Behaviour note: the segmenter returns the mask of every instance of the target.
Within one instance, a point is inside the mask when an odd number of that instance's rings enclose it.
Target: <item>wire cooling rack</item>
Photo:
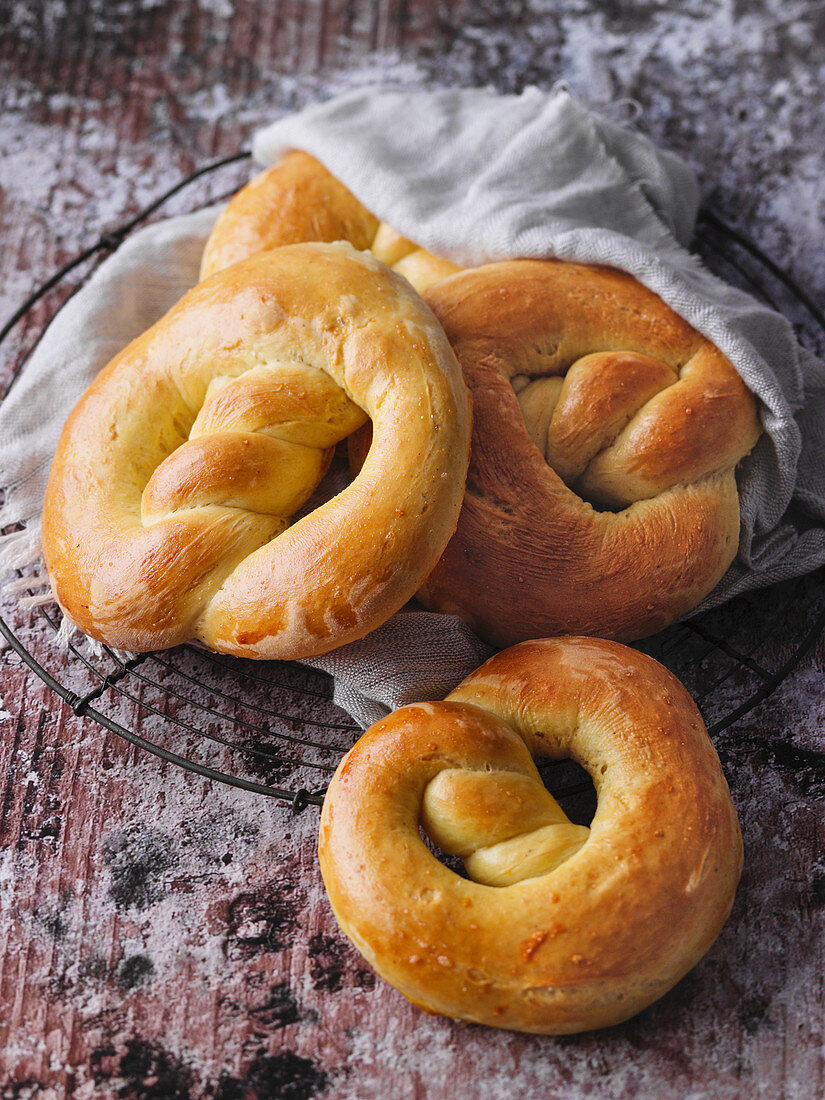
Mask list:
[[[338,762],[360,733],[356,724],[332,702],[330,677],[295,663],[250,661],[221,656],[189,644],[167,651],[128,657],[81,637],[63,650],[52,644],[60,625],[60,612],[53,603],[0,617],[0,632],[19,657],[78,715],[87,716],[144,750],[185,769],[240,788],[288,801],[295,811],[322,803],[326,785]],[[713,737],[721,733],[770,695],[809,651],[825,629],[825,576],[821,571],[733,601],[698,618],[678,624],[638,645],[679,676],[696,700]],[[6,353],[13,332],[19,345],[11,350],[11,388],[49,321],[67,299],[132,230],[181,195],[189,211],[227,197],[241,183],[238,170],[250,156],[245,152],[209,164],[184,178],[121,226],[104,234],[45,281],[0,329],[0,346]],[[825,350],[825,315],[795,281],[747,238],[706,209],[700,217],[695,247],[707,265],[784,313],[794,324],[801,339],[820,354]],[[556,797],[575,800],[592,785],[562,763],[541,769]]]

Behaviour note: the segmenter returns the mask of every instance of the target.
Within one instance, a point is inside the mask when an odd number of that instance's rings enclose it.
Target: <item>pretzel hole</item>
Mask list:
[[[575,824],[589,827],[595,814],[597,806],[597,794],[592,778],[586,769],[571,759],[558,760],[544,757],[535,759],[536,767],[545,787],[562,807],[570,820]],[[601,771],[603,775],[607,766],[603,765]]]
[[[293,524],[317,509],[343,491],[351,481],[353,477],[346,456],[346,450],[339,445],[336,449],[327,469],[311,494],[302,507],[295,512],[291,520]]]
[[[372,420],[368,421],[349,436],[345,441],[350,469],[353,477],[357,476],[365,462],[371,446],[373,433]]]
[[[470,879],[469,875],[460,856],[446,853],[430,836],[423,825],[419,825],[419,836],[425,847],[435,859],[449,870],[464,879]]]

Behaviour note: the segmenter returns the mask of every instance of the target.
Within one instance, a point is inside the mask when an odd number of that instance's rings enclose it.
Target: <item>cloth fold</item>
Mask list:
[[[255,135],[254,154],[260,164],[270,163],[292,148],[313,153],[377,215],[418,244],[465,265],[506,258],[550,256],[623,268],[653,290],[725,353],[760,400],[765,433],[739,470],[742,528],[738,559],[696,613],[739,593],[813,570],[825,561],[825,368],[798,345],[788,321],[746,294],[714,277],[688,249],[698,207],[698,189],[689,168],[677,157],[658,149],[643,134],[594,114],[565,91],[528,90],[520,96],[499,96],[485,89],[420,91],[364,88],[276,121]],[[162,315],[196,279],[200,252],[217,212],[216,208],[162,222],[134,233],[57,315],[0,410],[0,483],[7,489],[0,524],[24,523],[25,531],[0,539],[0,566],[31,565],[38,545],[39,518],[51,457],[65,417],[93,377],[118,350]],[[311,662],[334,675],[336,699],[364,724],[405,701],[441,697],[491,651],[453,617],[405,610],[367,638]]]

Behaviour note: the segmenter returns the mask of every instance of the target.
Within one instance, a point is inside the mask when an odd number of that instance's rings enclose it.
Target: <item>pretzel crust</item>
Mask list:
[[[720,764],[694,704],[681,684],[656,661],[616,643],[571,637],[524,643],[494,656],[442,702],[406,706],[371,727],[342,761],[327,794],[320,824],[319,855],[325,884],[340,927],[380,975],[425,1011],[504,1028],[547,1034],[571,1033],[615,1024],[637,1013],[671,988],[709,950],[729,912],[742,865],[741,835]],[[533,767],[528,754],[578,760],[592,775],[599,801],[586,842],[554,869],[505,886],[491,886],[457,876],[430,853],[418,834],[430,790],[447,774],[510,784]],[[476,813],[481,838],[496,825],[474,792],[463,803],[459,792],[452,812],[461,823]]]
[[[344,245],[302,244],[261,254],[205,280],[104,369],[67,420],[54,460],[44,510],[43,548],[55,595],[72,620],[88,635],[134,652],[164,648],[195,637],[218,651],[256,658],[292,658],[322,653],[363,635],[383,622],[412,596],[454,530],[463,492],[470,433],[469,402],[460,369],[437,322],[406,281],[373,258]],[[309,496],[329,460],[331,447],[370,416],[381,443],[350,487],[290,527],[290,513]]]
[[[498,263],[460,273],[431,287],[424,295],[444,327],[464,371],[474,404],[473,442],[466,497],[456,534],[419,595],[426,606],[459,614],[490,642],[499,646],[569,631],[630,641],[658,631],[699,603],[721,579],[738,550],[739,508],[734,466],[753,447],[761,431],[754,399],[725,355],[630,275],[608,268],[547,260]]]
[[[347,241],[359,250],[370,249],[374,256],[404,276],[419,292],[461,269],[455,263],[427,252],[378,219],[334,176],[316,158],[296,149],[274,165],[259,173],[235,195],[218,218],[205,247],[201,265],[201,279],[259,252],[296,243]]]

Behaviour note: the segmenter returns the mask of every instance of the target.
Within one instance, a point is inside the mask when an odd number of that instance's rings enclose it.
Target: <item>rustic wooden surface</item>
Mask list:
[[[159,762],[64,707],[11,653],[4,656],[0,734],[0,1086],[2,1098],[123,1097],[138,1100],[282,1097],[809,1097],[825,1095],[824,1037],[823,675],[821,644],[771,699],[719,741],[744,828],[747,867],[730,922],[706,959],[674,992],[637,1019],[608,1033],[556,1040],[497,1033],[424,1017],[372,974],[338,933],[324,897],[315,857],[316,809],[298,814],[265,798],[222,787]],[[820,3],[696,1],[688,6],[578,1],[268,0],[0,0],[0,320],[57,265],[203,161],[241,148],[257,123],[340,89],[384,79],[416,85],[490,83],[506,91],[564,79],[578,92],[619,112],[633,99],[648,132],[690,158],[716,208],[754,236],[821,301],[825,295],[825,119],[821,111],[825,10]],[[69,673],[30,614],[14,612],[12,621],[48,667]],[[46,313],[38,309],[13,333],[2,369],[35,337]],[[340,713],[321,701],[304,708],[306,717],[341,719]],[[123,703],[118,713],[126,721],[143,712]]]

